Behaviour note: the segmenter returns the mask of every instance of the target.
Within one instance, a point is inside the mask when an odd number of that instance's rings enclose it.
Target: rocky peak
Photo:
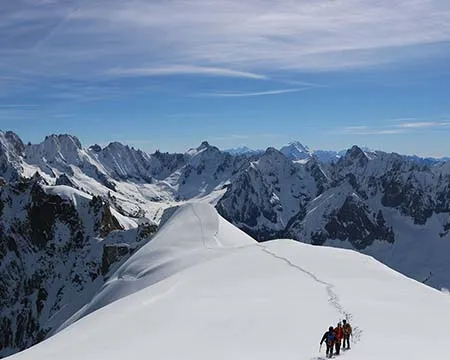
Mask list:
[[[338,164],[344,167],[358,166],[359,167],[364,168],[367,164],[369,160],[369,159],[365,153],[362,149],[355,145],[346,152],[346,153],[343,157],[339,159]]]
[[[6,145],[18,155],[23,156],[25,149],[25,147],[22,141],[18,135],[11,131],[6,131],[8,132],[2,133],[0,130],[0,142]]]
[[[100,145],[96,144],[92,145],[89,148],[89,150],[94,151],[92,152],[98,153],[102,151],[102,147]]]
[[[362,149],[355,145],[348,150],[345,156],[346,158],[355,160],[364,159],[368,159],[366,155]]]
[[[14,181],[19,179],[21,174],[22,168],[22,164],[24,152],[24,145],[20,139],[15,133],[11,132],[4,132],[0,131],[0,176],[4,177],[8,181]]]
[[[199,154],[204,153],[221,153],[221,152],[217,147],[210,145],[207,141],[203,141],[200,145],[199,147],[189,149],[186,153],[186,155],[193,157]]]
[[[207,141],[203,141],[199,147],[197,149],[198,153],[213,154],[222,154],[222,153],[219,148],[215,147],[217,146],[210,145]]]
[[[77,149],[81,149],[82,147],[80,140],[76,137],[68,134],[53,134],[45,137],[44,143],[46,146],[51,147],[53,146],[62,149],[66,150]]]
[[[196,149],[199,151],[206,149],[212,146],[206,141],[203,141],[199,147]]]
[[[107,151],[122,151],[128,148],[128,146],[116,141],[110,143],[102,150]]]
[[[266,165],[275,168],[280,168],[280,166],[292,166],[292,164],[288,158],[280,151],[270,146],[260,158],[258,162],[260,166],[264,166]]]
[[[73,136],[64,134],[62,135],[54,135],[47,136],[42,143],[35,145],[30,145],[26,147],[27,160],[33,164],[52,163],[58,163],[65,166],[68,164],[80,164],[80,152],[82,148],[79,139]]]

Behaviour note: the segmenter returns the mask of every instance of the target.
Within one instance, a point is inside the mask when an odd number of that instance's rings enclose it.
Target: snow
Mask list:
[[[308,147],[303,145],[299,142],[292,142],[287,145],[282,147],[279,151],[285,155],[285,156],[291,160],[306,160],[311,158],[312,154],[312,153]]]
[[[84,202],[90,201],[93,197],[83,192],[68,186],[64,185],[59,185],[57,186],[43,186],[45,192],[50,195],[60,196],[59,197],[65,200],[71,201],[74,205],[76,207],[80,200]]]
[[[225,220],[218,217],[214,208],[206,204],[199,203],[182,206],[164,226],[152,240],[119,268],[92,302],[66,323],[64,327],[81,317],[118,299],[158,282],[170,275],[214,257],[223,255],[222,249],[229,249],[256,243],[255,241],[230,224]],[[178,221],[180,217],[184,221]],[[187,226],[189,231],[184,230]]]
[[[288,240],[277,240],[259,244],[220,217],[213,208],[205,204],[188,204],[179,208],[155,237],[125,262],[85,308],[61,331],[47,340],[9,359],[13,360],[82,359],[196,359],[317,359],[320,338],[326,329],[346,316],[354,327],[353,348],[342,357],[346,359],[372,359],[419,360],[436,358],[445,355],[450,315],[450,297],[393,271],[372,258],[349,250],[313,246]]]

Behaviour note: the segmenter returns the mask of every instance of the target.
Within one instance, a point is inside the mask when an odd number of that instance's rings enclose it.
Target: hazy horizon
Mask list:
[[[389,153],[397,153],[406,156],[416,156],[424,158],[433,158],[437,159],[450,157],[445,154],[441,156],[426,155],[422,155],[415,153],[404,153],[397,151],[391,151],[378,148],[372,148],[362,144],[352,144],[345,148],[336,149],[330,148],[319,148],[310,146],[309,144],[298,139],[291,140],[283,143],[269,143],[262,147],[251,147],[244,143],[233,147],[226,147],[220,146],[216,143],[207,139],[202,140],[195,144],[188,144],[183,148],[181,147],[177,150],[169,150],[163,147],[152,147],[140,146],[141,144],[137,143],[125,142],[112,139],[111,141],[100,143],[87,143],[80,137],[75,134],[63,133],[54,133],[45,135],[44,137],[35,141],[30,141],[23,138],[20,133],[14,132],[19,136],[24,143],[38,144],[44,141],[46,136],[57,135],[70,135],[79,139],[83,148],[88,148],[94,145],[98,145],[103,148],[114,142],[119,142],[123,144],[145,152],[150,154],[158,151],[172,153],[184,153],[191,149],[199,148],[203,142],[207,142],[212,146],[218,147],[221,151],[227,151],[242,148],[246,148],[257,151],[266,151],[269,147],[280,149],[293,143],[299,143],[312,151],[329,151],[340,152],[349,150],[353,146],[357,146],[365,151],[381,151]],[[2,132],[14,131],[9,129],[0,129]],[[148,144],[147,141],[144,145]]]

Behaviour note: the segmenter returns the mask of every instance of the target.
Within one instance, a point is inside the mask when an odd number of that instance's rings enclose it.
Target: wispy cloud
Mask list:
[[[378,127],[365,125],[347,126],[337,130],[338,133],[356,135],[389,135],[407,133],[428,129],[446,128],[450,129],[450,120],[419,121],[417,118],[400,118],[379,122],[384,125]]]
[[[356,0],[341,1],[273,0],[249,0],[145,1],[98,0],[94,2],[83,0],[46,1],[16,0],[0,2],[2,18],[0,25],[0,71],[5,74],[19,72],[25,69],[36,76],[69,76],[88,78],[102,74],[109,69],[109,73],[122,76],[152,76],[190,74],[206,76],[227,76],[254,79],[264,79],[280,72],[334,70],[364,67],[387,63],[408,61],[416,56],[431,56],[433,49],[422,45],[450,41],[450,2],[439,0],[383,0],[376,1]],[[173,64],[174,59],[178,65],[160,67],[162,64]]]
[[[420,122],[402,122],[395,126],[403,128],[415,129],[428,128],[433,128],[437,127],[450,126],[450,121],[424,121]]]
[[[375,128],[367,126],[349,126],[338,130],[337,132],[342,134],[357,135],[387,135],[400,134],[405,132],[406,131],[402,129],[382,128]]]
[[[263,96],[278,95],[297,92],[306,90],[308,89],[282,89],[278,90],[274,90],[257,92],[237,92],[215,93],[210,93],[200,94],[197,96],[212,97],[223,97],[227,98],[232,97],[248,97]]]
[[[107,74],[109,75],[126,77],[159,76],[184,75],[200,75],[211,76],[228,77],[243,78],[263,80],[268,78],[267,76],[255,73],[235,70],[223,68],[187,65],[169,65],[171,66],[157,67],[127,68],[116,68],[108,71]]]

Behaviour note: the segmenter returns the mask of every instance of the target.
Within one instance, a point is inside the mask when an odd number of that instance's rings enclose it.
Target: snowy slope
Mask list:
[[[156,283],[169,276],[189,267],[222,255],[224,250],[247,245],[252,245],[257,242],[241,232],[225,220],[218,217],[213,207],[207,204],[197,203],[182,206],[147,245],[142,248],[128,261],[124,263],[105,285],[90,304],[86,306],[77,314],[66,322],[64,327],[81,317],[116,300]]]
[[[446,354],[448,320],[450,316],[450,297],[405,277],[369,257],[347,250],[313,246],[287,240],[279,240],[258,244],[218,216],[214,210],[206,205],[193,204],[182,208],[165,225],[159,234],[121,266],[111,280],[90,303],[92,309],[105,305],[43,342],[9,358],[13,360],[82,359],[135,360],[152,359],[317,359],[320,338],[327,327],[347,316],[354,326],[353,348],[344,355],[344,359],[385,359],[406,360],[440,358]]]

